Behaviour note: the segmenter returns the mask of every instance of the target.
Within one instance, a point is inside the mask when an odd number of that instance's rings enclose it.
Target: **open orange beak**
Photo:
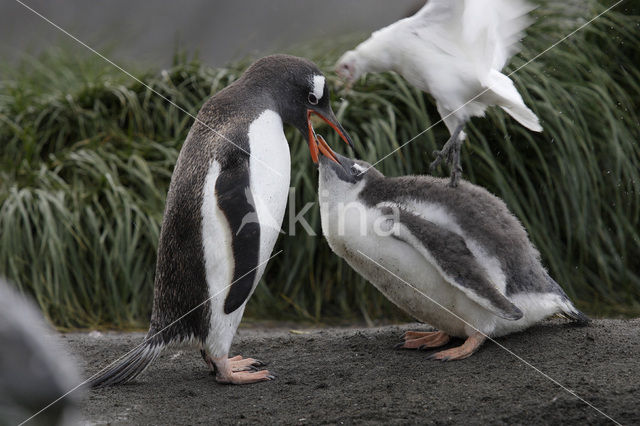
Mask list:
[[[318,152],[322,153],[326,157],[339,164],[339,162],[331,149],[322,136],[317,136],[311,123],[311,115],[315,114],[328,124],[332,129],[336,131],[341,138],[346,143],[353,148],[353,145],[349,137],[335,118],[329,119],[324,116],[320,113],[308,108],[307,113],[308,139],[310,154],[314,163],[318,164]]]

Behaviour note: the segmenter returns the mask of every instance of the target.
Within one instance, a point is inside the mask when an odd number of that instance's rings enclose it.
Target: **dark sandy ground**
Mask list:
[[[426,360],[426,352],[392,349],[405,329],[429,329],[420,323],[376,328],[347,329],[341,328],[296,330],[263,328],[240,329],[231,351],[269,362],[268,367],[277,377],[275,381],[242,386],[219,385],[209,373],[197,350],[186,347],[171,348],[165,351],[146,372],[130,384],[88,392],[83,408],[84,419],[93,424],[120,423],[143,424],[507,424],[608,424],[610,420],[495,344],[487,343],[473,356],[465,360],[446,363]],[[549,321],[521,333],[498,339],[500,343],[622,424],[640,424],[640,319],[630,320],[599,320],[587,327],[577,327],[560,320]],[[64,337],[89,376],[142,341],[144,333],[71,333]]]

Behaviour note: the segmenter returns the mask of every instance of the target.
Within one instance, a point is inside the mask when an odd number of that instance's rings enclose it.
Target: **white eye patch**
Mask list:
[[[316,98],[318,100],[322,98],[324,90],[325,81],[325,77],[321,75],[314,75],[313,80],[313,87],[312,92]]]
[[[367,168],[364,167],[358,164],[354,163],[351,168],[359,173],[361,173],[367,171]]]

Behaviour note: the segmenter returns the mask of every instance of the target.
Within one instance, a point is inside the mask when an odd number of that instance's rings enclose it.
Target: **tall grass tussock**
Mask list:
[[[168,184],[180,148],[193,119],[145,87],[90,54],[65,49],[23,61],[19,66],[4,66],[0,83],[0,273],[34,296],[47,317],[60,327],[143,327],[150,315],[157,242]],[[470,122],[462,159],[465,177],[499,195],[523,222],[553,276],[582,309],[594,315],[639,315],[640,311],[640,35],[640,17],[631,15],[624,3],[512,75],[526,103],[540,117],[544,133],[530,133],[497,108]],[[304,215],[318,236],[309,236],[300,226],[294,236],[282,235],[275,250],[284,251],[272,261],[248,306],[247,317],[324,321],[337,317],[370,321],[403,315],[329,250],[321,235],[317,204]],[[439,117],[430,97],[414,89],[396,74],[370,75],[345,93],[332,72],[333,61],[352,44],[296,51],[314,60],[325,72],[334,91],[334,109],[364,159],[372,163],[436,123]],[[171,69],[135,73],[142,81],[194,115],[206,99],[236,79],[250,62],[241,61],[224,68],[212,68],[178,54]],[[534,13],[536,20],[525,39],[523,51],[510,62],[507,73],[516,69],[607,7],[603,2],[588,0],[577,9],[560,2],[544,2]],[[441,122],[377,166],[385,175],[425,174],[433,152],[449,137]],[[297,211],[307,202],[316,200],[317,174],[300,133],[288,127]],[[318,127],[334,148],[342,146],[334,133]]]

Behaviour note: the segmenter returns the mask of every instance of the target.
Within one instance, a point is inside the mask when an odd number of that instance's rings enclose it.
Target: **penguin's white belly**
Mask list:
[[[249,299],[262,275],[279,234],[284,214],[290,181],[290,156],[288,144],[283,131],[282,122],[278,114],[267,109],[250,125],[248,136],[251,155],[249,161],[250,189],[258,222],[260,226],[259,255],[255,278]],[[209,291],[211,317],[210,328],[206,344],[213,357],[226,356],[245,308],[246,301],[237,309],[229,314],[224,314],[224,303],[233,278],[234,262],[232,247],[232,237],[227,219],[218,205],[215,187],[220,171],[220,164],[214,159],[205,180],[202,210],[202,231],[206,277]]]
[[[255,287],[263,273],[276,241],[280,233],[288,196],[291,164],[289,146],[284,133],[282,120],[278,114],[270,110],[265,110],[249,128],[250,158],[250,185],[260,226],[260,240],[259,267],[256,274]]]
[[[226,296],[233,277],[234,264],[233,259],[231,231],[225,215],[218,205],[215,186],[221,170],[220,164],[214,160],[211,164],[205,180],[203,191],[202,218],[202,231],[205,271],[208,288],[211,317],[209,331],[206,344],[213,357],[220,357],[225,355],[225,349],[229,347],[238,324],[242,316],[244,305],[229,315],[225,315],[223,308]]]
[[[434,266],[412,247],[390,235],[381,235],[378,229],[373,229],[375,223],[380,223],[380,214],[378,209],[366,209],[366,216],[352,215],[343,215],[345,222],[341,230],[337,218],[342,214],[330,209],[327,215],[330,219],[323,218],[323,231],[332,249],[368,280],[391,301],[410,315],[451,335],[464,337],[475,331],[465,321],[490,334],[493,329],[497,318],[446,281]]]

